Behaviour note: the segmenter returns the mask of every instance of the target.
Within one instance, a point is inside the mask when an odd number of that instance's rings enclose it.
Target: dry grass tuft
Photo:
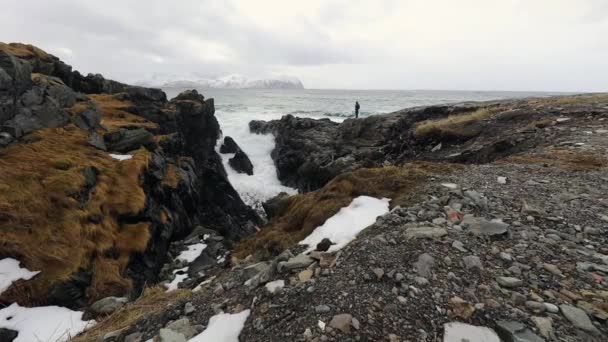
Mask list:
[[[417,125],[414,131],[414,137],[417,139],[422,140],[432,136],[437,136],[455,138],[470,138],[477,135],[478,131],[470,128],[470,126],[488,118],[493,114],[493,111],[487,108],[481,108],[472,112],[455,115],[451,115],[445,118],[436,120],[427,120],[422,122]]]
[[[20,142],[0,150],[0,257],[13,257],[19,260],[30,270],[41,270],[40,274],[30,280],[12,287],[2,294],[0,301],[16,301],[23,305],[44,303],[48,291],[54,284],[67,279],[80,268],[93,268],[93,285],[86,291],[92,301],[103,296],[126,294],[132,285],[122,275],[131,254],[145,250],[148,239],[147,223],[124,225],[117,220],[120,215],[134,215],[144,209],[145,195],[141,185],[140,174],[147,167],[148,153],[144,150],[137,151],[132,159],[123,161],[113,159],[106,153],[87,145],[87,132],[70,125],[63,128],[41,129],[27,136]],[[85,182],[83,169],[88,166],[95,167],[99,172],[96,185],[90,192],[88,201],[80,204],[75,195],[82,189]],[[97,220],[88,219],[94,216]]]
[[[184,289],[180,289],[166,293],[166,289],[159,287],[153,287],[145,290],[142,296],[134,302],[127,305],[110,315],[90,329],[70,340],[73,342],[83,342],[96,341],[101,337],[110,332],[119,330],[130,326],[143,317],[155,314],[166,308],[170,304],[186,299],[191,295],[191,291]]]
[[[167,164],[167,170],[164,179],[162,180],[162,184],[171,188],[176,189],[178,185],[180,179],[177,167],[175,165],[171,164]]]
[[[531,155],[527,154],[514,155],[499,162],[502,163],[531,164],[538,165],[543,165],[549,167],[555,167],[572,171],[588,171],[599,170],[608,167],[608,159],[600,154],[584,151],[573,150],[565,148],[556,148],[540,153]]]
[[[51,61],[51,56],[41,49],[29,44],[15,43],[11,43],[7,44],[0,41],[0,51],[5,51],[17,57],[27,59],[35,58],[39,58],[45,61]]]
[[[134,126],[152,129],[158,128],[158,124],[149,121],[140,116],[135,115],[128,112],[129,108],[133,106],[133,104],[127,101],[118,100],[117,95],[103,94],[99,94],[95,95],[88,95],[102,113],[102,117],[101,124],[109,130],[112,131],[124,127],[132,127]]]
[[[273,248],[283,249],[300,241],[342,208],[346,206],[355,198],[362,195],[372,196],[378,198],[391,198],[390,207],[407,205],[416,195],[416,188],[423,183],[428,174],[444,172],[451,170],[458,166],[447,164],[440,164],[416,162],[408,164],[402,167],[391,167],[360,169],[352,172],[339,175],[321,189],[314,192],[292,196],[287,199],[288,203],[287,208],[284,213],[280,214],[258,233],[240,242],[236,247],[234,253],[237,258],[243,258],[257,250]]]

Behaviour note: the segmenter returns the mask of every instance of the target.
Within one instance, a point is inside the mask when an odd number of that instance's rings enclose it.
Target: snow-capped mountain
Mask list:
[[[198,75],[194,73],[190,74],[156,74],[151,75],[149,79],[137,81],[136,84],[149,87],[184,87],[205,88],[228,89],[304,89],[302,82],[298,79],[294,77],[282,76],[265,79],[250,79],[242,75],[234,74],[216,78],[210,78]]]

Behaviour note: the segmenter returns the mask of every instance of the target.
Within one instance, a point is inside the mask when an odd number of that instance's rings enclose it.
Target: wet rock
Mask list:
[[[223,143],[220,147],[220,153],[225,154],[233,153],[237,153],[240,149],[240,148],[233,138],[227,135],[224,139]]]
[[[497,277],[496,280],[499,284],[501,286],[507,288],[515,288],[519,287],[523,285],[523,281],[517,278],[511,277]]]
[[[96,314],[108,314],[112,313],[120,308],[129,301],[126,297],[107,297],[97,301],[91,305],[90,310]]]
[[[542,342],[545,340],[535,334],[525,325],[519,322],[513,321],[498,321],[496,324],[496,330],[499,336],[506,342]]]
[[[573,325],[579,329],[586,331],[590,333],[598,335],[600,333],[597,329],[593,324],[586,313],[583,310],[571,305],[563,304],[559,306],[562,313]]]
[[[474,342],[501,342],[499,337],[492,329],[485,327],[481,327],[458,322],[444,323],[444,335],[443,342],[461,342],[465,341]]]
[[[91,130],[99,127],[101,120],[101,115],[96,108],[93,107],[86,110],[72,118],[73,123],[78,127],[85,130]]]
[[[422,238],[427,239],[439,238],[443,236],[447,235],[447,230],[443,228],[427,227],[415,227],[413,228],[408,228],[405,233],[405,238],[409,240],[410,239],[418,239]]]
[[[250,160],[246,153],[241,150],[239,150],[234,157],[230,158],[228,162],[231,167],[238,173],[244,173],[248,175],[253,175],[253,165]]]
[[[462,252],[467,252],[467,251],[466,247],[465,249],[463,243],[457,240],[454,240],[452,244],[452,247]]]
[[[353,317],[349,314],[339,314],[334,316],[330,322],[329,325],[331,328],[339,330],[344,333],[349,333]]]

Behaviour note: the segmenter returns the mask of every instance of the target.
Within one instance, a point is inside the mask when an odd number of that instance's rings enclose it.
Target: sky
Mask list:
[[[298,77],[307,88],[362,89],[415,89],[557,91],[608,91],[608,0],[247,0],[103,0],[2,0],[0,15],[0,41],[31,43],[51,52],[83,73],[93,72],[124,81],[146,80],[154,73],[179,75],[193,73],[212,77],[235,73],[254,78],[263,78],[284,75]]]

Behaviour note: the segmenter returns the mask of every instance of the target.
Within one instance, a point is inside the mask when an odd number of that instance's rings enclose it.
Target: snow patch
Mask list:
[[[185,261],[189,263],[193,262],[196,258],[198,258],[207,246],[206,244],[202,243],[199,243],[187,246],[187,249],[181,252],[177,257],[178,260]]]
[[[358,233],[375,222],[377,217],[389,212],[389,203],[390,199],[385,198],[379,199],[367,196],[359,196],[352,201],[348,206],[340,209],[340,211],[330,218],[322,225],[318,227],[307,237],[298,244],[303,245],[309,245],[307,252],[315,249],[317,244],[325,238],[329,239],[335,244],[330,247],[329,252],[337,251],[347,245],[350,241],[354,240]]]
[[[30,271],[26,268],[22,268],[18,265],[21,263],[17,260],[12,258],[7,258],[0,260],[0,294],[10,287],[14,281],[21,279],[28,280],[37,275],[41,271]]]
[[[207,328],[200,334],[187,341],[191,342],[239,342],[239,337],[240,333],[243,328],[246,321],[250,314],[250,310],[245,310],[236,314],[227,314],[223,313],[211,317]]]
[[[121,161],[131,159],[132,157],[132,155],[114,154],[109,154],[111,158],[112,157],[113,158]]]
[[[182,282],[189,277],[187,272],[189,268],[190,267],[185,267],[183,268],[174,270],[173,273],[175,277],[171,282],[164,285],[167,289],[166,293],[167,292],[168,292],[178,289],[178,284]],[[182,274],[177,274],[178,272],[182,272]]]
[[[51,341],[65,341],[86,329],[94,325],[95,321],[82,321],[83,312],[75,311],[62,307],[54,306],[37,307],[29,308],[19,306],[16,302],[0,311],[0,328],[6,328],[20,332],[14,342]]]

